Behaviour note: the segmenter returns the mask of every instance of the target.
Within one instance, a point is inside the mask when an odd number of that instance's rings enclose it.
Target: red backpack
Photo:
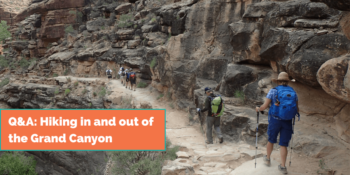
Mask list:
[[[130,76],[130,78],[135,78],[135,73],[133,71]]]

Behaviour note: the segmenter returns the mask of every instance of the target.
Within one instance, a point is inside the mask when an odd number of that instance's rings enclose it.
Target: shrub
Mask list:
[[[121,18],[118,20],[118,27],[122,28],[127,27],[129,27],[133,25],[133,23],[128,21],[132,21],[134,20],[134,16],[131,14],[123,14],[119,17]]]
[[[148,84],[144,82],[140,82],[137,84],[137,88],[143,88],[147,87]]]
[[[59,92],[59,88],[56,88],[54,92],[54,93],[56,96]]]
[[[36,170],[35,172],[36,162],[33,156],[27,157],[22,153],[18,152],[12,152],[14,153],[6,152],[0,156],[0,173],[3,174],[9,174],[33,175],[37,175]]]
[[[163,97],[165,95],[161,94],[157,97],[157,100]]]
[[[89,90],[85,89],[82,91],[82,94],[86,94],[88,91]]]
[[[68,75],[69,70],[67,68],[64,72],[64,75]]]
[[[151,22],[155,22],[156,21],[156,17],[153,17],[151,20]]]
[[[236,90],[234,95],[236,98],[240,98],[243,102],[245,99],[245,95],[243,91],[237,90]]]
[[[76,87],[80,84],[79,83],[77,80],[74,84],[75,88]]]
[[[53,77],[58,77],[58,75],[59,74],[55,73],[54,72]]]
[[[92,105],[92,103],[89,103],[89,107],[93,106]]]
[[[101,98],[105,96],[106,95],[106,91],[105,87],[101,87],[99,93],[99,95]]]
[[[5,58],[4,56],[0,55],[0,67],[5,68],[9,66],[8,62]]]
[[[68,25],[65,29],[65,33],[68,34],[69,33],[73,33],[75,31],[72,25]]]
[[[93,96],[97,96],[97,93],[95,92],[93,92]]]
[[[24,68],[28,68],[30,66],[31,62],[24,58],[23,58],[19,61],[19,65],[24,69]]]
[[[71,78],[70,77],[66,77],[67,82],[71,82]]]
[[[154,57],[150,64],[150,67],[153,69],[157,62],[157,59]]]
[[[8,78],[3,79],[0,83],[0,88],[4,87],[6,85],[10,82],[10,79]]]
[[[163,162],[166,160],[175,160],[177,156],[176,157],[176,153],[179,149],[178,145],[173,147],[174,148],[170,148],[171,143],[167,138],[166,143],[167,147],[165,152],[149,151],[133,151],[113,152],[109,152],[113,161],[117,162],[116,166],[113,166],[112,171],[115,174],[136,174],[142,174],[157,175],[161,174]]]
[[[69,94],[71,90],[70,89],[66,89],[65,91],[65,95],[68,95]]]
[[[1,21],[0,24],[0,41],[3,41],[7,38],[11,37],[11,34],[8,30],[9,26],[8,26],[6,21]]]

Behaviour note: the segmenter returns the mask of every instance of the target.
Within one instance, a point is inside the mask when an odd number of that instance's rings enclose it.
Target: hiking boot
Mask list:
[[[278,168],[282,175],[283,174],[289,174],[287,172],[287,168],[285,167],[281,167],[283,166],[279,165]]]
[[[221,137],[220,139],[219,137],[219,142],[220,144],[223,143],[223,137]]]
[[[208,144],[213,144],[213,142],[206,141],[205,143]]]
[[[264,155],[263,158],[264,164],[269,167],[271,164],[270,158],[269,160],[267,157],[267,155]]]

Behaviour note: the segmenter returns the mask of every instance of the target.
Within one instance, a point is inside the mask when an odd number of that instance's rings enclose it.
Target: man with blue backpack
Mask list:
[[[277,138],[279,134],[280,136],[279,143],[280,147],[281,164],[277,167],[282,174],[287,174],[286,161],[288,152],[287,148],[294,132],[293,127],[295,121],[295,117],[298,116],[300,121],[300,117],[298,105],[298,98],[296,93],[292,87],[288,86],[288,82],[290,81],[288,74],[285,72],[281,72],[276,79],[272,80],[278,84],[278,86],[270,90],[263,105],[260,107],[256,107],[256,111],[259,112],[265,110],[271,103],[271,106],[268,115],[268,120],[269,122],[267,134],[268,134],[267,155],[263,156],[264,163],[268,166],[270,166],[270,157],[273,150],[274,143],[277,143]]]
[[[206,87],[204,91],[207,96],[206,100],[205,101],[205,108],[203,109],[197,108],[198,113],[202,111],[203,112],[208,111],[208,115],[206,120],[207,124],[207,129],[206,136],[207,134],[207,139],[206,143],[209,144],[213,144],[212,132],[212,128],[214,125],[214,129],[215,129],[220,141],[220,143],[223,143],[223,138],[220,127],[220,118],[223,114],[224,108],[223,100],[220,95],[214,95],[212,89]]]

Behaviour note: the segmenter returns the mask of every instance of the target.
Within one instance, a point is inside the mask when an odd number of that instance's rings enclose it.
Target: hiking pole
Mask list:
[[[259,118],[259,114],[260,108],[259,106],[259,111],[257,113],[257,120],[256,135],[256,146],[255,161],[255,169],[256,167],[256,166],[257,162],[256,164],[257,151],[258,145],[257,147],[258,136],[258,132]]]
[[[295,116],[293,119],[293,124],[292,128],[293,132],[292,131],[291,145],[291,150],[290,159],[289,166],[291,166],[292,153],[293,149],[293,140],[294,130],[295,120]]]

